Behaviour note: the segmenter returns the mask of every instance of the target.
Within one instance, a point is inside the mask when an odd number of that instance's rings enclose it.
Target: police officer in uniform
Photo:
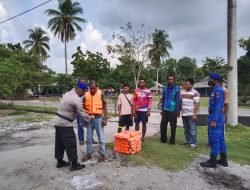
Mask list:
[[[209,83],[208,83],[213,89],[213,90],[210,96],[209,103],[209,107],[208,126],[209,130],[208,131],[209,142],[211,146],[210,159],[204,162],[199,163],[203,167],[208,167],[215,168],[217,164],[218,164],[222,165],[226,167],[228,166],[226,153],[227,153],[224,135],[224,116],[223,112],[224,102],[224,91],[222,87],[221,87],[219,83],[222,78],[219,74],[215,73],[213,73],[209,75]],[[217,161],[216,159],[219,152],[221,156],[221,158]]]
[[[55,139],[55,158],[57,159],[57,163],[56,167],[59,168],[69,166],[71,161],[71,171],[81,170],[86,166],[78,163],[76,138],[72,123],[75,119],[77,114],[80,114],[85,121],[89,121],[95,118],[86,113],[84,109],[81,101],[79,97],[81,97],[84,95],[88,88],[86,84],[80,81],[79,81],[74,88],[64,94],[53,122],[55,127],[56,132]],[[67,154],[69,162],[63,160],[65,149]]]

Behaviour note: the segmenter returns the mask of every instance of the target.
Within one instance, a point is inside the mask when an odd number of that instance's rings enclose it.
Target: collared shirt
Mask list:
[[[84,109],[80,98],[75,91],[74,87],[72,90],[67,92],[64,94],[59,106],[57,113],[71,120],[75,120],[77,113],[81,114],[84,120],[88,121],[89,120],[89,116],[85,111]],[[53,123],[55,126],[64,127],[72,127],[72,122],[69,121],[58,116],[55,116]]]
[[[152,104],[152,94],[150,90],[151,89],[145,88],[144,89],[136,88],[133,97],[133,105],[135,106],[135,110],[138,111],[142,111],[142,112],[151,110]]]
[[[179,113],[181,109],[180,92],[179,86],[175,85],[171,88],[167,85],[164,87],[162,98],[162,110],[164,111],[168,111],[175,112]]]
[[[196,90],[192,88],[190,91],[184,90],[183,89],[180,93],[181,95],[182,115],[185,116],[190,116],[194,115],[194,112],[196,104],[198,104],[200,99],[200,95]]]

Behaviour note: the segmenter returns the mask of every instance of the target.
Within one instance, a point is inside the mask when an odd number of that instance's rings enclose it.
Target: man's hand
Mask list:
[[[150,111],[147,112],[147,117],[151,116],[150,115]]]
[[[137,117],[135,112],[133,112],[134,119],[135,118]]]
[[[193,121],[197,121],[197,115],[193,115],[192,118]]]
[[[107,124],[107,119],[103,119],[102,124],[104,126],[108,125]]]
[[[163,115],[163,111],[161,110],[160,114]]]
[[[180,116],[180,112],[176,112],[177,117],[179,118]]]
[[[130,117],[133,121],[133,119],[134,115],[132,113]]]
[[[95,119],[95,116],[92,115],[91,117],[90,115],[90,119],[91,121]]]
[[[213,121],[210,123],[210,125],[212,128],[216,128],[217,124],[217,122]]]
[[[83,122],[82,123],[84,128],[87,128],[87,121],[83,120]]]

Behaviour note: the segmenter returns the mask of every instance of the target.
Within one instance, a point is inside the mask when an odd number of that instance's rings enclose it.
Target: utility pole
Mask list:
[[[228,0],[228,9],[227,38],[228,38],[227,45],[228,49],[227,50],[227,60],[230,68],[228,72],[228,87],[230,95],[229,109],[228,112],[227,121],[230,125],[234,126],[238,124],[238,83],[237,62],[237,54],[236,33],[236,0]]]

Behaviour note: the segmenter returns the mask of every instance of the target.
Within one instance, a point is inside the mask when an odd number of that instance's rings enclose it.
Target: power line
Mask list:
[[[10,18],[0,22],[0,24],[2,24],[15,18],[22,15],[35,9],[41,6],[50,2],[51,1],[53,0],[49,0],[45,2],[36,6],[21,13]]]

